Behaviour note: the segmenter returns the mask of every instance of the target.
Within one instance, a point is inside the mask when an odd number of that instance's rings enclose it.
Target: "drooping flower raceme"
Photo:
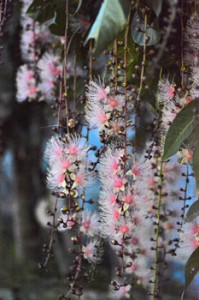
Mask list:
[[[17,88],[17,98],[18,102],[22,102],[26,100],[27,99],[35,99],[37,95],[38,89],[36,85],[35,73],[33,69],[27,65],[21,65],[17,72],[16,82]]]
[[[84,138],[74,136],[70,136],[66,135],[65,137],[52,137],[48,143],[46,148],[45,155],[46,160],[49,166],[48,170],[48,174],[47,178],[49,187],[55,192],[59,193],[61,192],[67,195],[71,194],[75,197],[77,197],[79,192],[83,191],[82,190],[89,182],[87,167],[86,155],[89,148]]]
[[[46,98],[44,99],[51,100],[54,96],[55,98],[55,85],[57,81],[58,76],[60,76],[62,71],[62,66],[60,60],[60,56],[57,55],[53,53],[45,53],[42,57],[38,62],[37,66],[39,71],[41,82],[39,85],[39,90],[40,88],[42,95]]]
[[[111,90],[109,86],[105,86],[104,83],[99,80],[99,82],[91,81],[87,87],[87,94],[86,92],[87,99],[86,112],[86,119],[88,123],[91,128],[97,128],[104,131],[107,136],[113,136],[116,138],[122,138],[124,127],[123,109],[124,107],[124,95],[122,94],[115,95]]]

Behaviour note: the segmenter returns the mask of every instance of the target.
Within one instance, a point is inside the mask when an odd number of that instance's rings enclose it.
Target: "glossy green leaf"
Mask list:
[[[29,7],[27,11],[28,16],[42,23],[47,21],[54,17],[56,6],[56,1],[50,1],[38,0],[34,0],[30,6]]]
[[[194,173],[197,186],[199,187],[199,142],[195,147],[193,154],[193,160],[192,162]],[[199,215],[199,210],[198,212],[198,217]]]
[[[199,216],[199,200],[198,200],[192,204],[188,210],[186,216],[185,221],[188,222],[192,222],[195,218]]]
[[[164,148],[164,152],[163,159],[165,160],[167,159],[176,153],[179,149],[181,145],[189,136],[195,127],[196,126],[195,113],[199,108],[199,99],[196,99],[184,107],[176,117],[171,125],[167,134]]]
[[[60,36],[64,36],[65,34],[66,19],[65,10],[64,11],[63,7],[58,7],[55,12],[55,16],[52,21],[52,22],[49,26],[49,30],[50,30],[52,34]]]
[[[193,130],[190,135],[185,142],[185,144],[186,144],[192,148],[195,148],[199,142],[199,126],[197,125]]]
[[[130,7],[128,0],[105,0],[102,4],[96,19],[92,26],[88,36],[85,42],[85,44],[90,40],[94,40],[94,53],[97,55],[101,54],[109,45],[112,42],[117,38],[118,34],[123,30],[128,21],[128,15]]]
[[[65,1],[63,0],[58,0],[60,1],[54,0],[50,1],[40,0],[34,0],[27,10],[27,14],[38,22],[43,23],[47,21],[50,21],[49,28],[50,32],[56,35],[63,36],[65,32],[65,24],[66,20],[65,11]]]
[[[199,274],[199,246],[192,254],[189,258],[186,264],[185,269],[185,290],[186,290],[196,275],[198,272]]]
[[[159,17],[160,13],[161,13],[162,9],[163,0],[148,0],[147,3],[152,10],[153,10],[157,17]]]
[[[146,29],[146,35],[145,32],[145,26],[142,15],[141,13],[136,12],[133,17],[131,25],[131,34],[134,41],[136,43],[141,46],[144,46],[146,37],[147,35],[147,40],[146,44],[147,46],[151,46],[157,44],[160,40],[161,36],[159,32],[154,28],[149,27],[149,28]]]

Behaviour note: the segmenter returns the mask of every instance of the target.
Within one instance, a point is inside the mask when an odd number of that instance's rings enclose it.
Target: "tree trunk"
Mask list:
[[[13,138],[14,172],[15,183],[14,186],[15,190],[14,209],[14,231],[16,255],[17,258],[21,263],[27,259],[31,259],[39,258],[38,251],[41,247],[40,242],[39,226],[36,221],[34,213],[36,201],[43,196],[45,192],[45,182],[41,171],[42,149],[42,141],[43,137],[41,126],[42,128],[42,104],[37,103],[33,104],[25,103],[21,105],[16,105],[16,109],[13,115],[13,129],[12,127]]]

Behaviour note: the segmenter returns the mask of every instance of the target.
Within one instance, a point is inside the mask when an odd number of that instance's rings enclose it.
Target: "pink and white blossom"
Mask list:
[[[131,284],[130,286],[130,284],[126,285],[122,285],[118,284],[118,286],[114,291],[112,287],[112,289],[110,295],[111,293],[111,298],[114,299],[130,299]]]
[[[180,247],[177,251],[177,254],[181,257],[185,259],[186,259],[193,253],[195,249],[199,247],[199,217],[198,217],[189,223],[185,223],[183,226],[180,238],[181,240]]]
[[[56,164],[52,166],[48,169],[47,181],[49,188],[53,190],[53,191],[60,192],[64,192],[66,187],[65,174],[64,170],[62,168],[58,168],[57,164]]]
[[[97,128],[101,129],[106,125],[108,125],[108,122],[110,117],[110,113],[106,113],[103,108],[101,104],[88,103],[86,111],[86,120],[92,129],[93,128]]]
[[[65,146],[63,142],[60,137],[56,136],[52,136],[50,140],[48,142],[46,146],[46,147],[45,151],[44,156],[46,160],[50,164],[57,161],[62,159],[63,154],[65,147]]]
[[[67,212],[62,209],[61,208],[61,212],[59,218],[59,226],[57,227],[58,231],[63,232],[67,230],[69,230],[73,228],[76,223],[76,221],[77,215],[75,214],[71,215],[73,214],[68,214],[68,212]]]
[[[89,17],[81,15],[77,17],[75,17],[71,16],[69,22],[70,27],[71,27],[74,32],[78,31],[82,32],[86,31],[89,27],[90,26],[90,22]]]
[[[108,95],[110,92],[110,88],[109,86],[105,87],[103,83],[99,80],[98,82],[92,81],[90,81],[88,86],[87,87],[87,91],[86,95],[89,101],[90,102],[95,104],[100,101],[104,101],[106,100]]]
[[[81,160],[86,158],[87,153],[89,149],[89,146],[85,138],[79,137],[76,135],[66,135],[66,140],[65,144],[66,144],[64,151],[65,155],[69,158],[70,161]]]
[[[111,111],[118,110],[118,111],[122,110],[124,103],[124,97],[120,95],[115,95],[117,96],[108,96],[105,102],[104,103],[105,107],[105,111]]]
[[[158,91],[160,99],[161,102],[164,103],[168,101],[173,99],[175,95],[175,88],[173,84],[169,82],[170,81],[166,78],[164,78],[160,80],[158,84]]]
[[[34,71],[26,65],[21,65],[23,66],[20,66],[17,72],[16,82],[17,88],[17,100],[18,102],[22,102],[28,99],[32,100],[35,99],[38,91],[37,89],[35,75]]]
[[[87,235],[88,236],[93,237],[99,233],[99,219],[98,215],[94,212],[92,212],[84,210],[81,215],[81,222],[80,231]]]
[[[83,245],[82,247],[83,257],[88,260],[89,263],[95,264],[99,261],[101,254],[101,252],[99,248],[99,241],[97,239],[93,239],[95,240],[88,242],[85,246]]]

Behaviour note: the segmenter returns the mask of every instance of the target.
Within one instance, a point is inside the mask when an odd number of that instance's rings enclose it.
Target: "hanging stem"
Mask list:
[[[126,28],[124,40],[124,70],[125,68],[124,76],[124,80],[123,84],[124,88],[124,97],[125,101],[124,106],[124,155],[125,159],[124,164],[124,175],[126,171],[126,164],[127,146],[127,104],[128,100],[127,93],[127,72],[128,54],[128,37],[130,25],[130,17],[131,13],[129,13],[128,19],[128,23]]]
[[[124,150],[124,177],[126,174],[126,166],[127,148],[127,104],[128,100],[127,93],[127,72],[128,54],[128,39],[130,20],[130,12],[128,18],[128,23],[126,29],[124,39],[124,71],[125,69],[124,76],[123,86],[124,88],[124,101],[125,99],[124,108],[124,146],[123,144]],[[125,237],[123,234],[121,244],[121,265],[120,276],[122,276],[123,278],[124,272],[124,255]]]
[[[144,39],[143,54],[142,65],[140,79],[140,83],[137,99],[137,101],[140,101],[141,91],[142,93],[144,79],[144,75],[146,63],[146,59],[147,55],[146,55],[147,39],[147,14],[145,14],[144,19]]]
[[[182,209],[181,222],[178,223],[179,226],[178,231],[180,233],[181,233],[185,217],[185,211],[187,207],[187,200],[192,200],[188,196],[189,177],[189,164],[187,161],[186,168],[186,173],[184,174],[185,178],[185,186],[183,190],[183,197],[179,197],[181,198],[179,199],[183,201],[183,205],[181,209]],[[171,254],[176,255],[176,252],[179,247],[180,242],[180,238],[176,241],[175,246],[170,252]]]
[[[89,80],[92,81],[93,77],[93,42],[94,41],[90,40],[89,47]]]
[[[63,83],[64,67],[62,70],[62,77],[60,78],[59,89],[58,105],[58,133],[61,127],[61,113],[62,105],[63,89]]]
[[[76,72],[77,62],[77,57],[75,53],[74,58],[74,73],[73,88],[73,100],[74,108],[73,106],[74,114],[74,121],[76,121],[76,117],[77,111],[76,111],[77,95],[77,76]]]
[[[117,95],[118,83],[118,42],[117,38],[114,42],[114,65],[115,63],[114,67],[115,65],[114,69],[115,85],[115,91]]]
[[[46,268],[51,257],[52,253],[52,248],[54,243],[55,233],[57,230],[56,222],[55,218],[57,209],[58,198],[56,196],[56,198],[53,211],[53,220],[51,230],[51,234],[49,244],[47,249],[48,253],[46,258],[44,264],[41,265],[42,268]]]
[[[65,107],[66,125],[66,129],[68,134],[69,133],[69,129],[68,125],[69,115],[68,98],[68,93],[67,88],[68,90],[67,81],[67,68],[68,50],[68,46],[67,48],[68,40],[68,21],[69,17],[68,11],[69,7],[68,4],[68,0],[66,0],[65,11],[66,17],[65,34],[64,51],[64,89]]]
[[[162,200],[162,194],[163,176],[163,163],[161,159],[160,165],[160,169],[159,176],[160,176],[159,187],[158,201],[157,206],[157,222],[156,235],[155,254],[155,262],[154,273],[154,277],[153,296],[153,300],[155,300],[157,296],[158,292],[158,275],[157,277],[158,270],[159,252],[159,245],[160,227],[161,208]]]
[[[181,29],[181,87],[184,87],[184,73],[185,69],[184,62],[184,52],[183,54],[184,48],[184,31],[183,16],[183,0],[182,3],[180,15]]]

